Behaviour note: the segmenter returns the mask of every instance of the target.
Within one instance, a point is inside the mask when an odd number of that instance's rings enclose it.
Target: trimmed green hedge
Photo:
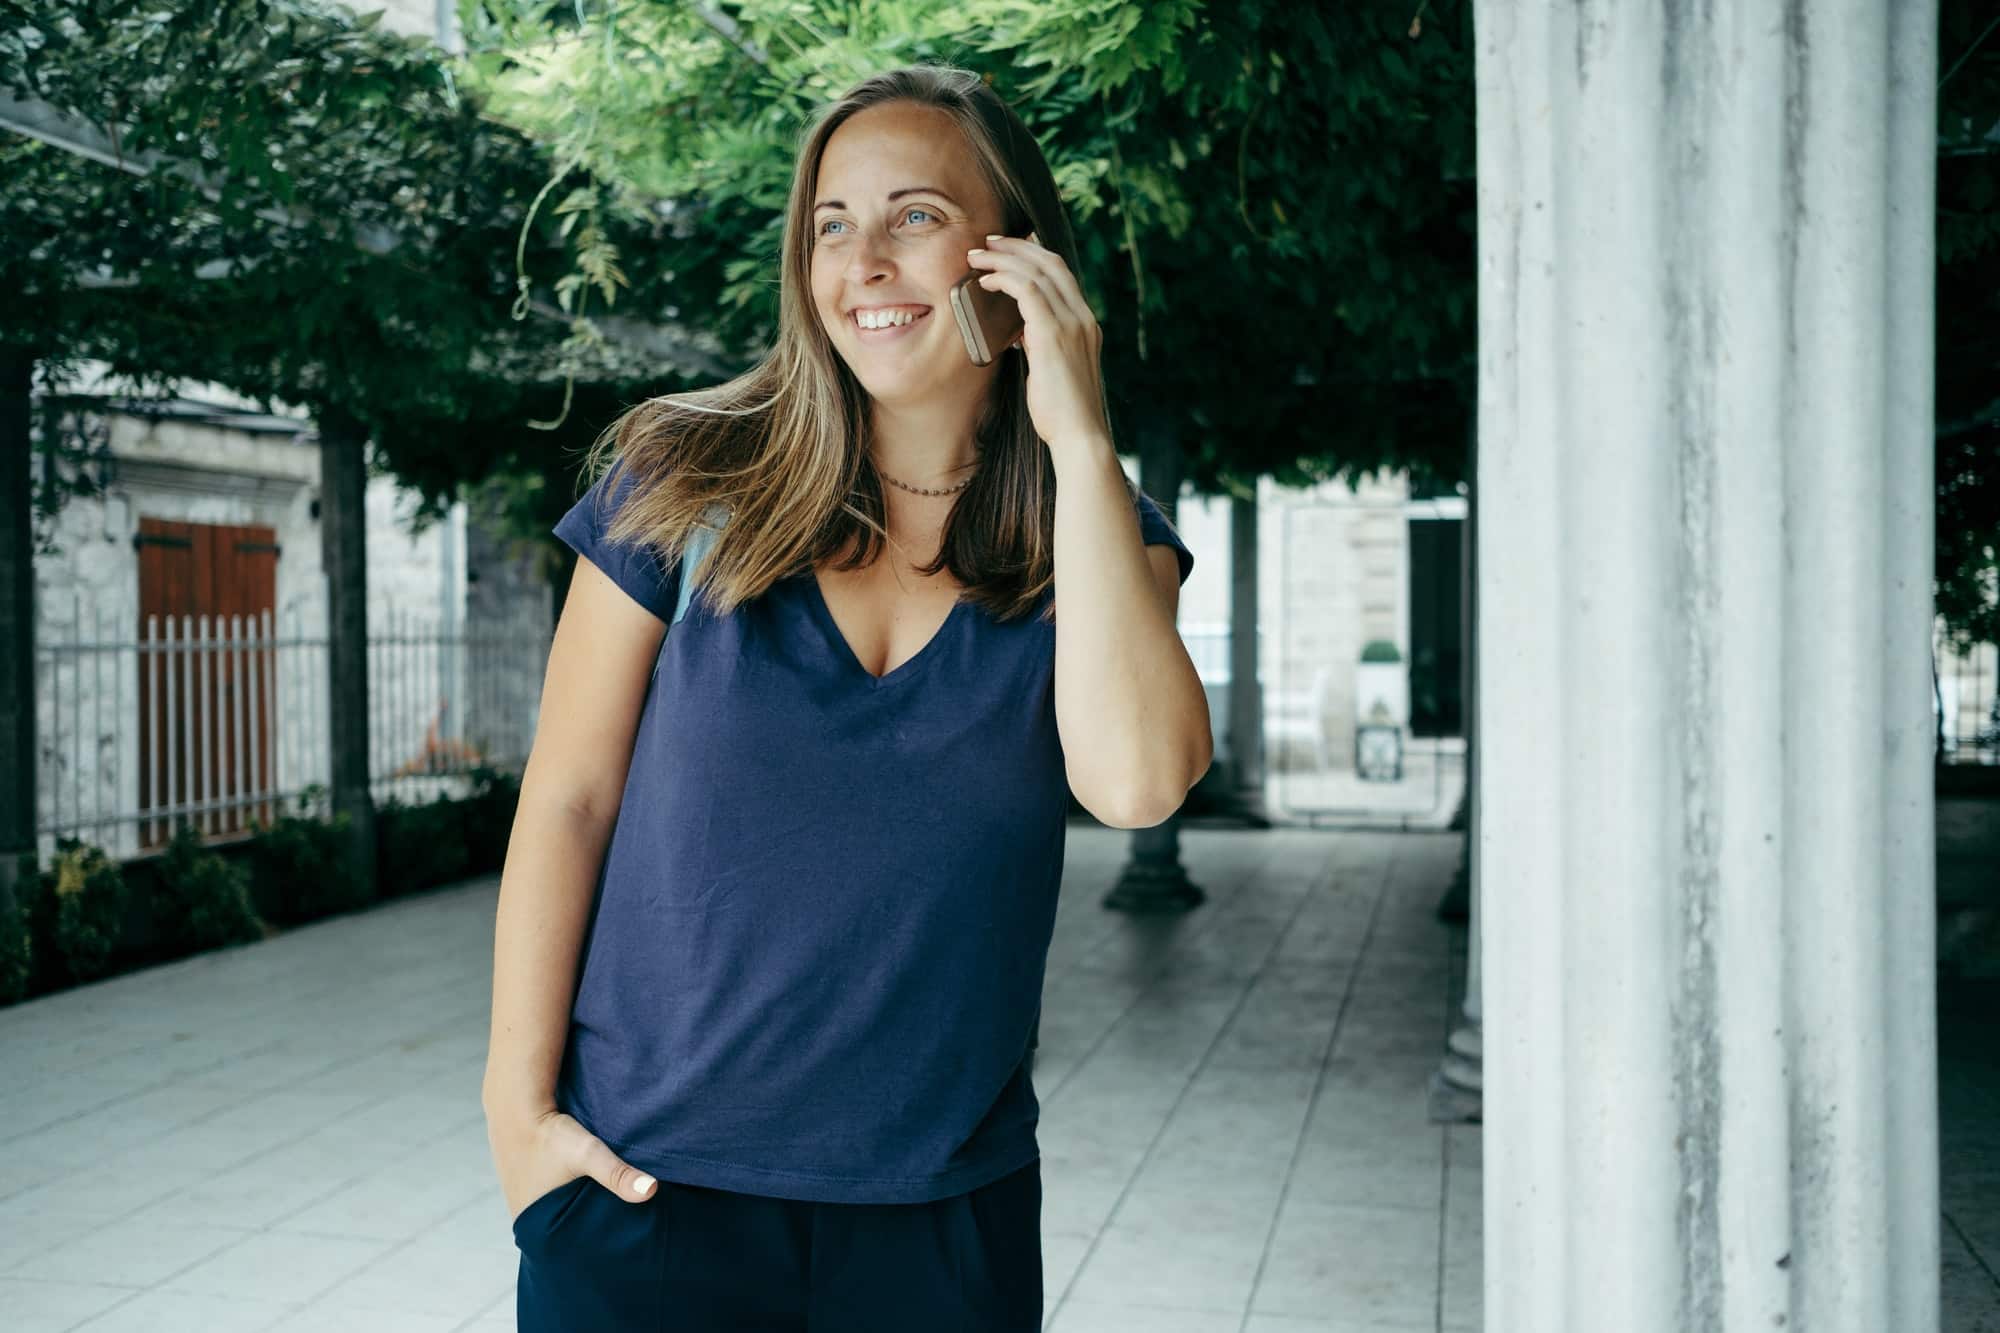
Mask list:
[[[386,800],[376,810],[377,881],[384,897],[397,896],[501,869],[519,797],[518,781],[511,773],[482,766],[472,771],[474,790],[464,799],[443,798],[418,805]]]
[[[203,838],[191,825],[183,825],[173,836],[159,862],[159,894],[154,917],[162,929],[162,943],[179,957],[216,947],[262,939],[268,934],[251,903],[249,870],[208,847]]]
[[[44,870],[31,853],[22,858],[21,900],[9,920],[0,915],[0,1005],[226,945],[266,939],[285,927],[364,907],[373,902],[501,869],[519,797],[518,778],[504,770],[474,769],[471,794],[414,805],[386,802],[377,810],[377,893],[353,869],[346,813],[324,821],[305,812],[324,795],[319,789],[300,794],[297,814],[282,815],[268,824],[253,821],[251,837],[207,845],[193,827],[183,827],[160,853],[120,865],[95,846],[73,839],[60,839],[55,863]]]
[[[324,821],[304,813],[320,800],[324,788],[308,787],[297,799],[299,814],[281,815],[269,825],[253,820],[248,856],[254,908],[265,921],[280,925],[292,925],[360,908],[371,901],[370,887],[357,870],[349,842],[352,817],[345,810]]]

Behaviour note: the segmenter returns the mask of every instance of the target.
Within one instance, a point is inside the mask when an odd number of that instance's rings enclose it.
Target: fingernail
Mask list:
[[[635,1188],[637,1192],[643,1194],[649,1191],[653,1186],[654,1182],[652,1178],[648,1176],[641,1176],[635,1182]]]
[[[1004,238],[1002,234],[988,234],[986,238],[990,241]]]

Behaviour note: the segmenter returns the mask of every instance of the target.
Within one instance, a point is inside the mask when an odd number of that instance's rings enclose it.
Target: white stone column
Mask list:
[[[1930,702],[1936,0],[1784,0],[1700,6],[1680,0],[1476,0],[1480,254],[1480,816],[1485,1056],[1485,1316],[1487,1333],[1936,1333],[1939,1312]]]

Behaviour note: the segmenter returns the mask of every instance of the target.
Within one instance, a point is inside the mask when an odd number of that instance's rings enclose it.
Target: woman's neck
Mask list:
[[[939,488],[964,480],[979,459],[973,443],[976,409],[954,405],[943,408],[899,409],[876,404],[870,450],[878,471],[912,486]]]

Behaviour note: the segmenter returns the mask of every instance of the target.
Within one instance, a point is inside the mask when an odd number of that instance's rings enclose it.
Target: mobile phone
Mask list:
[[[970,359],[974,365],[987,366],[1017,337],[1024,327],[1024,319],[1014,298],[1004,291],[989,290],[978,285],[978,280],[987,270],[969,270],[949,291],[949,303]]]

